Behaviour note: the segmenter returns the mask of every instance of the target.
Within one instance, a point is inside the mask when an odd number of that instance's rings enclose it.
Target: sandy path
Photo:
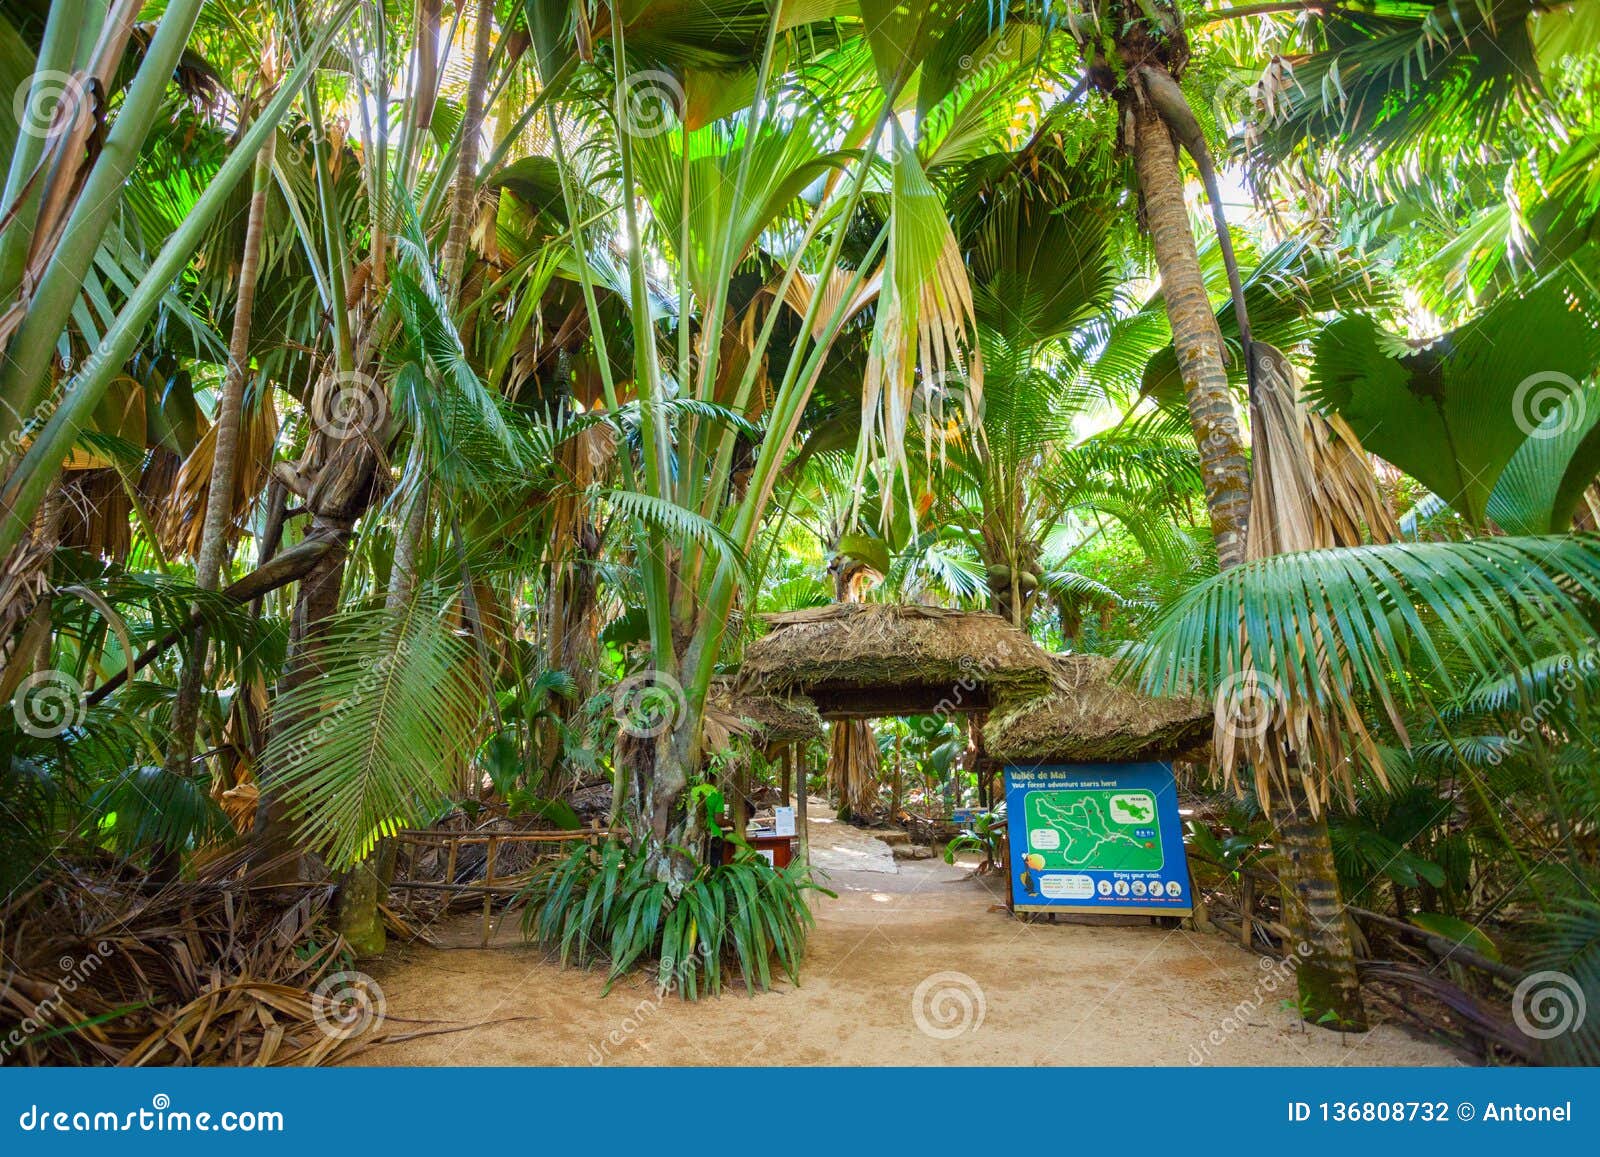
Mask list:
[[[810,817],[808,823],[811,863],[820,875],[832,876],[851,871],[892,875],[898,872],[898,864],[889,845],[868,831],[834,819],[821,801],[813,798],[810,802]]]
[[[1257,1065],[1436,1065],[1457,1063],[1449,1051],[1387,1024],[1359,1037],[1299,1027],[1278,1003],[1293,984],[1223,937],[1138,925],[1023,924],[995,910],[986,884],[938,861],[900,863],[898,874],[838,872],[831,882],[840,899],[820,898],[802,984],[752,998],[739,993],[695,1004],[656,1000],[645,979],[625,980],[602,999],[600,974],[561,970],[518,942],[514,926],[497,932],[494,949],[478,950],[478,922],[467,917],[438,930],[450,948],[397,948],[371,970],[385,989],[390,1016],[472,1021],[520,1014],[534,1018],[372,1049],[356,1063],[422,1065],[750,1064]]]

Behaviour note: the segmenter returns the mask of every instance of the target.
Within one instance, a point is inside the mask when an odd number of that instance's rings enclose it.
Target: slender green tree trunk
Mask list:
[[[419,480],[396,533],[389,586],[386,598],[386,609],[390,614],[399,615],[408,605],[416,587],[416,572],[423,539],[428,523],[428,504],[431,487],[427,478]]]
[[[249,361],[249,349],[268,195],[271,186],[275,135],[268,136],[256,159],[230,342],[229,359],[215,421],[214,453],[196,568],[196,585],[203,590],[218,590],[227,543],[237,471],[237,455]],[[187,775],[195,744],[199,703],[209,639],[203,626],[192,633],[190,652],[174,707],[171,740],[164,766],[169,774]]]
[[[453,308],[460,304],[467,244],[477,199],[477,171],[488,77],[488,62],[495,5],[492,0],[479,0],[475,18],[474,47],[449,221],[441,257],[442,285]],[[385,848],[382,844],[378,852],[346,874],[339,887],[338,927],[359,957],[382,953],[386,938],[379,907],[388,890],[375,865]],[[416,589],[418,563],[429,523],[428,512],[432,487],[419,448],[413,447],[416,470],[424,475],[418,481],[397,530],[390,582],[385,604],[389,613],[403,613]]]
[[[139,67],[65,223],[60,238],[0,366],[0,441],[9,440],[44,399],[49,386],[48,366],[113,213],[122,205],[121,190],[133,171],[148,132],[157,119],[168,85],[205,0],[175,0],[162,14]]]
[[[488,67],[494,11],[494,0],[479,0],[475,17],[473,54],[448,223],[440,261],[444,291],[453,308],[459,305],[469,237],[477,199],[478,163],[488,81]],[[407,604],[415,588],[417,563],[428,522],[427,514],[431,488],[425,476],[417,484],[398,527],[386,607],[396,614]],[[427,471],[418,449],[412,449],[418,460],[413,464],[419,473]]]
[[[465,267],[466,247],[477,199],[478,162],[485,107],[492,26],[495,9],[494,0],[479,0],[476,13],[473,55],[456,168],[452,209],[441,259],[445,288],[453,303],[459,302],[462,276]]]

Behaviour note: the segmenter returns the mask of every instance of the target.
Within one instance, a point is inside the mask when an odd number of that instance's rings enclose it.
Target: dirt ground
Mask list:
[[[478,919],[462,918],[436,928],[442,947],[396,947],[371,970],[384,990],[392,1030],[412,1030],[400,1017],[477,1023],[515,1016],[528,1018],[373,1048],[354,1063],[374,1065],[1445,1065],[1460,1063],[1449,1050],[1388,1024],[1358,1036],[1302,1027],[1279,1003],[1293,988],[1293,976],[1216,935],[1165,929],[1130,918],[1096,925],[1023,923],[997,908],[999,883],[973,878],[968,867],[935,861],[900,862],[892,873],[834,869],[829,885],[839,898],[819,897],[801,984],[752,997],[741,991],[693,1004],[657,999],[647,978],[627,978],[601,998],[602,973],[561,969],[521,942],[514,915],[483,950]]]

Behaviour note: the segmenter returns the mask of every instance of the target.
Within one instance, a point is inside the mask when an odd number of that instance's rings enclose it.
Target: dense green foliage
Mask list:
[[[703,866],[679,889],[658,878],[647,858],[614,841],[592,848],[584,845],[538,876],[522,893],[524,934],[558,952],[562,963],[585,967],[604,962],[608,970],[607,987],[636,966],[653,962],[659,991],[689,1000],[718,993],[735,974],[751,993],[771,988],[775,970],[797,984],[807,933],[814,921],[805,893],[821,890],[799,864],[777,870],[749,849],[741,849],[730,863]]]
[[[1488,942],[1507,961],[1577,976],[1600,1008],[1600,767],[1594,701],[1600,570],[1600,1],[1366,0],[1303,6],[1176,2],[801,4],[748,0],[153,1],[125,28],[104,0],[27,0],[0,12],[0,694],[0,894],[18,896],[59,863],[171,880],[226,852],[304,852],[337,879],[373,860],[397,830],[450,818],[564,827],[600,817],[625,837],[539,875],[529,894],[529,934],[576,963],[658,961],[688,995],[796,972],[809,916],[804,871],[703,865],[702,793],[776,785],[783,763],[706,706],[768,614],[856,598],[994,611],[1053,650],[1113,655],[1149,690],[1218,697],[1249,671],[1300,730],[1278,747],[1322,817],[1345,902]],[[942,815],[991,791],[964,720],[930,716],[874,723],[876,815]],[[1184,771],[1186,792],[1233,803],[1201,839],[1217,855],[1270,863],[1277,822],[1251,795],[1268,781],[1202,762]],[[1246,509],[1269,483],[1315,494],[1250,516],[1317,524],[1359,482],[1398,518],[1350,518],[1307,548],[1240,563]],[[1303,471],[1267,453],[1274,412],[1305,422]],[[797,770],[818,787],[839,775],[814,743]],[[1600,1060],[1593,1033],[1550,1046]],[[1271,347],[1284,371],[1264,387],[1259,353]]]

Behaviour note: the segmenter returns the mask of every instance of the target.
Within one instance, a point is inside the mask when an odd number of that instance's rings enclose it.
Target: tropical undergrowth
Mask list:
[[[808,891],[825,892],[802,865],[776,869],[750,850],[739,848],[732,863],[704,865],[683,885],[660,880],[649,857],[615,841],[596,847],[585,845],[537,875],[522,893],[524,937],[558,952],[563,966],[591,967],[604,962],[608,969],[606,989],[636,967],[655,965],[658,991],[691,1000],[720,993],[736,976],[751,993],[771,989],[775,974],[797,983],[807,934],[814,921],[805,897]]]

